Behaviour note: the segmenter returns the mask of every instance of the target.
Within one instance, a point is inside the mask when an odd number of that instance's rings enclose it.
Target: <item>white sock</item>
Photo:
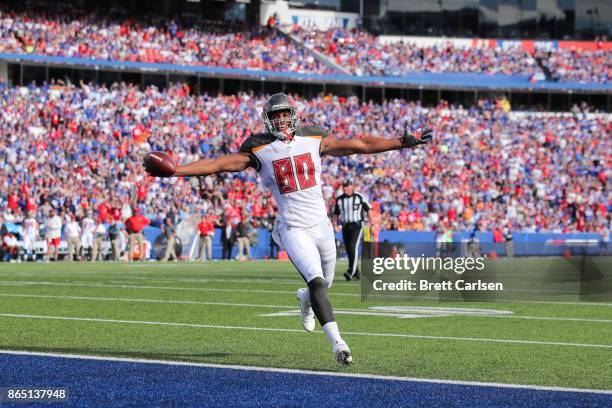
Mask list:
[[[340,335],[337,323],[334,320],[333,322],[329,322],[327,323],[322,327],[326,335],[328,340],[332,346],[337,342],[342,342],[342,339]]]

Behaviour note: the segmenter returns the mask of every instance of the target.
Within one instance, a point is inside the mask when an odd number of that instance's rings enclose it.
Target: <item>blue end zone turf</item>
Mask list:
[[[45,356],[4,354],[0,352],[0,387],[32,388],[49,387],[69,388],[69,404],[56,404],[31,403],[37,407],[45,406],[104,407],[126,406],[143,407],[170,407],[299,406],[322,407],[332,406],[371,407],[377,406],[510,407],[528,406],[533,407],[612,407],[612,394],[606,394],[455,384],[393,380],[299,373],[258,371],[238,369],[105,360],[96,360]],[[25,407],[26,403],[0,403],[0,406]]]

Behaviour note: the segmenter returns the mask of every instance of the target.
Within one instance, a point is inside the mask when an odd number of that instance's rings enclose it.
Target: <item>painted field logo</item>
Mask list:
[[[373,306],[366,309],[340,309],[334,310],[334,314],[347,315],[361,315],[370,316],[393,317],[402,319],[409,318],[438,317],[457,316],[509,316],[513,314],[512,311],[489,309],[465,308],[441,307],[394,306]],[[300,315],[300,310],[289,310],[286,311],[257,315],[266,317],[287,316],[295,316]]]

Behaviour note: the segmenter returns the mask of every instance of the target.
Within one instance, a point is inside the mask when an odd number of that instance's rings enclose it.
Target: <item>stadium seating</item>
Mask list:
[[[554,80],[566,82],[593,83],[609,83],[612,79],[612,54],[610,51],[598,50],[593,51],[589,50],[575,50],[560,49],[552,51],[542,50],[537,50],[536,57],[541,58],[543,64],[550,72]]]
[[[0,12],[0,53],[32,54],[105,60],[155,63],[324,74],[338,72],[317,59],[310,51],[273,29],[248,26],[236,23],[201,21],[183,26],[174,21],[157,17],[139,20],[113,19],[104,16],[73,14],[50,14],[43,12],[22,14],[5,10]],[[546,79],[545,70],[551,79],[563,82],[596,83],[608,83],[612,76],[612,52],[605,48],[595,51],[558,48],[540,48],[526,47],[519,40],[514,42],[471,40],[460,46],[451,41],[437,41],[432,45],[417,44],[409,41],[390,44],[365,31],[340,29],[326,31],[308,30],[295,26],[291,33],[308,47],[318,51],[355,75],[402,76],[416,72],[441,73],[472,73],[528,76],[533,81]]]
[[[412,43],[381,44],[375,36],[363,31],[338,29],[328,31],[308,30],[301,30],[294,31],[305,44],[312,45],[317,50],[335,59],[337,63],[349,68],[352,72],[358,75],[402,76],[412,72],[454,72],[517,75],[526,75],[531,76],[542,73],[536,62],[526,51],[518,47],[510,49],[492,48],[458,48],[449,42],[432,46],[422,46]]]
[[[354,179],[358,187],[381,211],[381,228],[395,230],[433,230],[447,224],[458,230],[489,230],[502,226],[524,231],[574,232],[579,231],[599,232],[609,224],[609,152],[612,148],[610,138],[601,138],[611,129],[610,117],[598,114],[546,114],[534,112],[512,112],[507,101],[483,100],[471,107],[451,106],[445,103],[426,109],[417,102],[391,100],[382,104],[360,102],[354,97],[321,96],[307,99],[296,98],[305,120],[319,123],[339,138],[358,138],[366,134],[397,138],[405,121],[414,124],[429,121],[437,131],[436,144],[426,148],[324,160],[323,194],[330,205],[343,180]],[[180,221],[186,214],[207,211],[238,221],[247,214],[261,220],[275,212],[269,196],[258,187],[256,173],[252,170],[230,176],[183,179],[155,179],[147,177],[140,164],[145,151],[166,150],[180,163],[236,151],[249,134],[262,129],[260,110],[265,98],[242,93],[235,95],[193,96],[187,86],[175,85],[164,91],[151,86],[142,91],[133,85],[81,86],[56,84],[42,87],[10,87],[0,91],[0,104],[5,107],[0,119],[0,209],[5,222],[21,222],[27,210],[34,210],[42,221],[52,205],[80,215],[91,208],[100,220],[124,219],[131,214],[130,203],[134,203],[158,225],[167,215]]]
[[[0,11],[0,52],[34,54],[107,60],[213,66],[232,68],[324,73],[332,71],[307,52],[273,30],[236,24],[211,21],[201,21],[185,29],[173,21],[157,18],[147,22],[131,20],[115,20],[102,16],[37,13],[22,14]]]
[[[432,45],[417,44],[409,41],[392,43],[383,43],[375,36],[364,31],[357,30],[335,29],[327,31],[304,29],[297,26],[291,31],[306,44],[334,59],[337,63],[350,69],[356,75],[404,76],[412,72],[450,72],[519,75],[525,75],[535,80],[541,80],[545,78],[544,70],[548,70],[553,80],[564,82],[595,83],[608,83],[612,77],[612,51],[606,48],[594,50],[557,47],[550,48],[550,42],[542,43],[548,47],[544,51],[541,46],[533,52],[533,41],[489,41],[483,40],[459,41],[461,47],[457,46],[450,40],[445,42],[437,41]]]

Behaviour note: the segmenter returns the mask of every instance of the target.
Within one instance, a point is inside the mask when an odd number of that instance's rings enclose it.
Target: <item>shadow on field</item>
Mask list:
[[[234,357],[270,357],[270,354],[244,353],[212,352],[208,353],[165,353],[111,350],[95,348],[67,348],[25,347],[12,347],[1,347],[5,349],[34,352],[84,355],[143,359],[160,360],[196,361],[200,359]]]

